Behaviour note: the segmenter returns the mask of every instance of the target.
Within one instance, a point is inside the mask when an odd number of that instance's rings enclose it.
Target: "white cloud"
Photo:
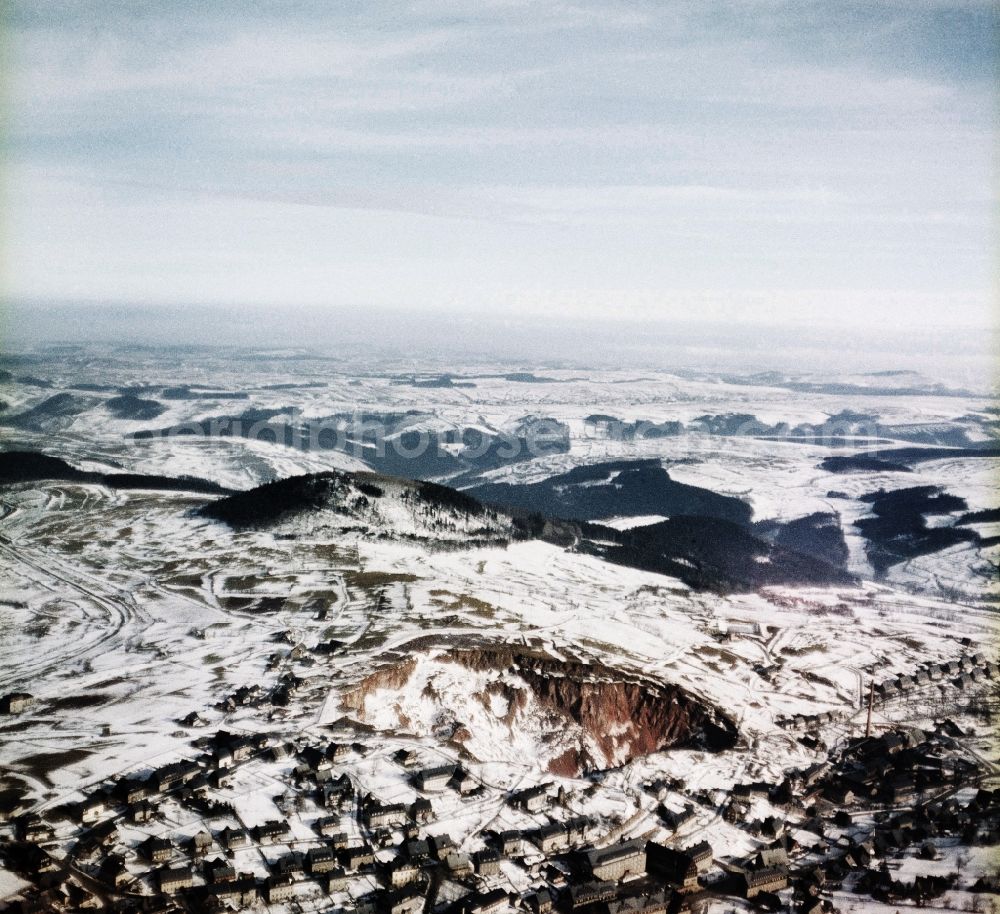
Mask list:
[[[876,296],[843,313],[862,319],[868,306],[925,319],[949,293],[978,315],[989,281],[994,89],[982,80],[983,61],[963,55],[971,30],[935,35],[931,14],[911,19],[902,5],[838,9],[821,2],[637,2],[626,6],[580,0],[417,0],[404,6],[287,5],[278,11],[152,7],[141,16],[115,18],[117,7],[39,4],[11,28],[11,123],[6,222],[10,289],[18,294],[172,300],[372,301],[401,305],[473,297],[501,309],[550,295],[584,315],[626,300],[634,310],[665,308],[684,290],[696,310],[698,290],[770,315],[829,310],[832,300],[806,290],[856,290]],[[955,3],[952,18],[987,7]]]

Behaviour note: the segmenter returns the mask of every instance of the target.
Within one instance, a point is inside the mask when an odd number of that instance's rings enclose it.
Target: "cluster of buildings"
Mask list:
[[[893,879],[882,863],[904,851],[932,860],[942,840],[959,838],[964,846],[1000,842],[1000,791],[979,790],[972,801],[957,801],[958,790],[978,784],[984,769],[955,742],[961,731],[948,720],[928,734],[910,727],[845,741],[823,761],[790,773],[779,783],[735,784],[722,807],[723,820],[754,837],[757,850],[736,860],[698,839],[696,819],[719,806],[713,792],[688,790],[682,780],[660,780],[645,787],[657,799],[658,829],[633,836],[631,820],[615,826],[579,812],[578,796],[549,782],[504,793],[510,819],[532,824],[449,838],[437,817],[444,805],[478,801],[490,788],[457,762],[420,767],[418,753],[403,748],[380,764],[399,765],[408,800],[386,800],[364,789],[350,773],[351,764],[370,750],[365,743],[303,738],[279,743],[262,734],[213,733],[196,739],[194,756],[100,785],[71,808],[13,818],[12,836],[0,841],[0,861],[32,883],[16,914],[101,910],[115,912],[228,912],[307,901],[312,910],[349,910],[369,914],[668,914],[690,910],[707,897],[731,896],[774,911],[787,905],[789,888],[795,912],[829,914],[831,890],[846,884],[879,899],[919,903],[937,897],[952,884],[930,873],[908,883]],[[287,805],[277,804],[278,816],[249,826],[224,798],[244,765],[260,761],[280,763]],[[874,688],[884,698],[935,682],[962,687],[963,677],[993,679],[998,669],[976,653],[953,663],[933,664]],[[224,699],[221,708],[283,704],[300,684],[287,673],[273,690],[243,687]],[[13,714],[30,696],[5,695],[2,707]],[[819,840],[803,847],[792,835],[795,829],[812,831]],[[191,812],[186,821],[204,823],[196,829],[177,825],[176,806]],[[751,815],[760,800],[777,812],[760,819]],[[898,810],[862,828],[878,807]],[[686,800],[680,810],[667,805],[679,795]],[[64,816],[75,822],[68,844]],[[203,724],[196,713],[184,725]],[[649,840],[666,831],[672,839]]]
[[[909,674],[904,674],[874,683],[872,696],[875,704],[882,704],[900,699],[918,692],[925,692],[933,687],[941,691],[953,690],[966,691],[980,683],[1000,680],[1000,667],[980,653],[965,655],[955,660],[937,663],[931,662],[924,664]],[[777,725],[790,730],[812,730],[838,721],[854,713],[854,709],[819,712],[815,714],[801,714],[779,719]]]
[[[996,663],[989,661],[980,653],[966,655],[956,660],[937,663],[928,663],[918,668],[911,674],[906,674],[879,682],[874,685],[875,698],[877,702],[886,702],[906,695],[916,690],[924,689],[934,684],[943,689],[951,687],[964,691],[977,683],[1000,679],[1000,669]]]
[[[677,850],[639,838],[603,844],[598,820],[565,814],[566,793],[546,784],[508,794],[507,804],[539,822],[530,828],[483,833],[480,848],[469,854],[445,834],[429,834],[426,826],[435,822],[434,796],[448,789],[464,797],[483,790],[458,764],[408,770],[406,776],[418,791],[411,803],[385,802],[360,790],[339,767],[349,754],[364,749],[342,743],[272,744],[268,737],[219,732],[194,742],[202,752],[192,759],[169,763],[138,776],[122,776],[91,791],[70,809],[15,817],[13,839],[0,844],[4,864],[34,884],[20,904],[19,913],[97,909],[120,912],[227,911],[287,903],[305,895],[350,893],[352,909],[378,914],[416,914],[434,909],[462,914],[488,914],[513,908],[532,914],[560,911],[575,914],[665,914],[686,909],[713,863],[713,851],[705,842]],[[288,779],[297,797],[313,800],[312,834],[307,839],[287,821],[281,817],[246,827],[232,807],[212,795],[244,765],[255,760],[288,761]],[[169,826],[176,819],[173,803],[199,812],[206,826],[194,831]],[[511,892],[504,868],[519,867],[535,887],[527,893]],[[240,866],[250,852],[267,862],[267,875]],[[66,856],[53,852],[66,844],[65,814],[75,821]],[[412,767],[413,757],[404,752],[395,760]],[[143,828],[149,836],[137,843],[133,836]],[[444,883],[451,885],[447,897],[437,898]]]

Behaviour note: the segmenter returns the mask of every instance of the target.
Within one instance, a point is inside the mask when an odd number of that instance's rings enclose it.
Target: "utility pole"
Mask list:
[[[872,679],[870,685],[865,736],[867,738],[871,736],[872,724],[872,717],[874,698],[874,679]]]

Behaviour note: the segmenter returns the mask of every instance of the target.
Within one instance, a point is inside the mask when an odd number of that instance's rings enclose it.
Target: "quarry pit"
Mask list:
[[[524,762],[530,760],[549,773],[571,777],[623,765],[636,758],[671,749],[694,748],[717,752],[734,746],[738,731],[726,714],[677,685],[658,682],[599,663],[557,658],[540,651],[513,646],[437,647],[388,658],[342,697],[342,707],[363,723],[380,730],[419,737],[435,736],[480,761]]]

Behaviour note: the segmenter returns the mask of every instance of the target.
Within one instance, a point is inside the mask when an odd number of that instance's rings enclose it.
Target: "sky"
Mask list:
[[[595,0],[493,0],[170,2],[14,0],[6,5],[3,78],[6,110],[0,227],[3,299],[23,309],[50,303],[239,308],[388,309],[518,320],[529,315],[589,319],[974,328],[992,325],[995,294],[996,10],[989,0],[793,0]]]

